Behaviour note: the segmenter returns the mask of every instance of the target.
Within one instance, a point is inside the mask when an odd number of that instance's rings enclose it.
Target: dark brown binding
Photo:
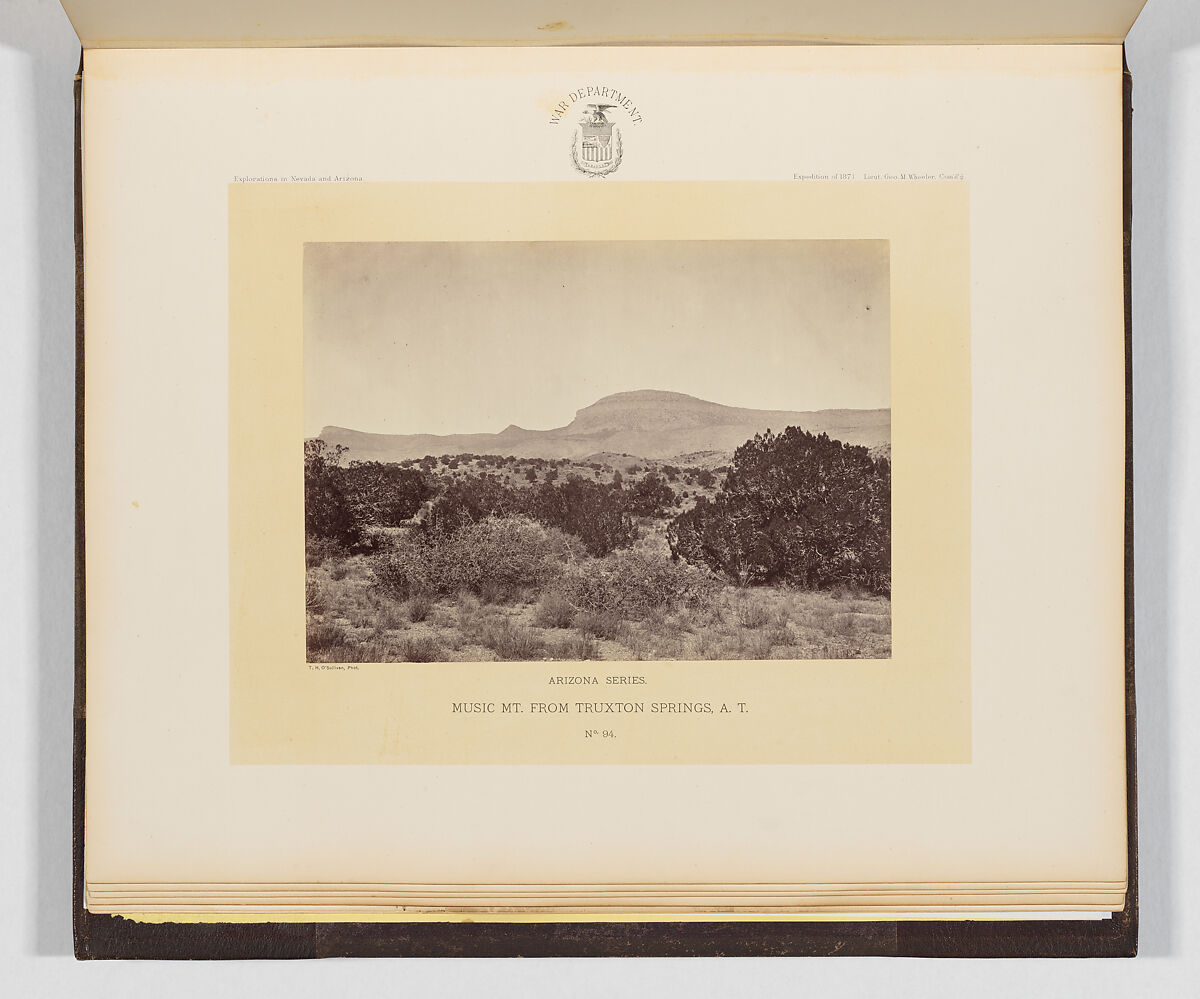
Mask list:
[[[1131,247],[1132,81],[1126,62],[1123,75],[1123,197],[1126,382],[1125,499],[1125,633],[1127,808],[1129,884],[1124,910],[1105,921],[893,921],[814,923],[541,923],[537,924],[455,923],[138,923],[115,916],[90,914],[84,907],[85,629],[83,423],[84,419],[83,342],[84,330],[81,114],[83,58],[75,82],[76,417],[76,570],[73,801],[74,952],[79,959],[283,959],[329,957],[406,957],[809,956],[1002,957],[1135,957],[1138,937],[1136,730],[1134,675],[1134,606]]]
[[[1125,909],[1121,916],[1127,920],[1126,933],[1131,957],[1137,955],[1139,928],[1138,812],[1136,696],[1135,681],[1135,606],[1134,405],[1132,274],[1132,180],[1133,158],[1132,127],[1132,79],[1123,45],[1123,250],[1125,365],[1125,491],[1124,583],[1126,772],[1127,845],[1128,853],[1128,886]]]
[[[91,956],[87,950],[89,915],[84,908],[83,875],[84,836],[83,825],[84,763],[84,723],[86,696],[85,599],[84,487],[84,278],[82,155],[82,82],[84,58],[81,50],[79,65],[73,85],[75,115],[74,126],[74,220],[75,284],[75,468],[74,685],[73,708],[72,810],[73,884],[72,891],[74,955],[81,959]]]

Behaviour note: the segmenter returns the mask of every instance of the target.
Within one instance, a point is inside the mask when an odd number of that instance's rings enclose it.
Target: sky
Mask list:
[[[646,388],[675,391],[726,405],[796,411],[830,408],[890,407],[889,248],[883,240],[751,241],[308,243],[304,255],[305,435],[314,437],[328,424],[372,433],[497,433],[510,424],[541,430],[568,425],[576,411],[612,393]]]

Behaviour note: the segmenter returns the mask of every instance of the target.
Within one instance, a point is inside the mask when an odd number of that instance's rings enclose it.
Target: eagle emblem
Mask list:
[[[617,106],[610,104],[588,104],[572,135],[571,150],[572,162],[578,171],[592,177],[602,177],[614,172],[621,164],[623,150],[620,130],[608,118],[604,112]]]

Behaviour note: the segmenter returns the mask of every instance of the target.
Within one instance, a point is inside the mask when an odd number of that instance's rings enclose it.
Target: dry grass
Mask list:
[[[705,601],[676,607],[657,606],[632,619],[610,610],[579,610],[559,592],[489,590],[443,595],[414,594],[403,600],[377,585],[368,560],[360,557],[327,559],[308,570],[306,593],[308,659],[313,662],[580,661],[599,659],[614,661],[889,658],[891,650],[890,600],[857,592],[805,592],[778,587],[740,589],[725,587]]]
[[[774,611],[763,602],[751,599],[742,602],[736,612],[738,621],[743,628],[750,629],[756,629],[764,627],[775,617]]]
[[[620,616],[611,611],[596,611],[584,610],[578,612],[574,618],[575,627],[585,636],[615,641],[620,638],[624,629],[624,622]]]
[[[401,644],[401,661],[422,663],[444,661],[442,649],[435,640],[427,636],[405,639]]]
[[[551,593],[542,597],[537,606],[534,613],[534,624],[541,628],[566,628],[571,626],[575,618],[576,608],[568,600],[556,593]]]
[[[545,643],[535,629],[513,622],[511,618],[505,617],[488,624],[483,634],[483,644],[495,652],[499,660],[512,661],[529,661],[545,658]]]
[[[423,593],[414,594],[409,600],[407,607],[407,615],[410,622],[415,623],[423,622],[428,618],[434,607],[434,601],[430,595]]]
[[[551,646],[549,658],[564,661],[578,661],[597,660],[602,658],[598,644],[592,638],[578,634],[571,634]]]

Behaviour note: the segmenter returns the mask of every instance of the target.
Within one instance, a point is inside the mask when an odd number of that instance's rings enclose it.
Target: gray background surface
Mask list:
[[[78,60],[78,44],[57,0],[0,0],[0,587],[0,880],[0,989],[13,996],[67,996],[90,990],[98,996],[316,995],[384,992],[423,995],[753,995],[809,992],[826,996],[1200,996],[1200,567],[1200,212],[1200,5],[1194,0],[1151,0],[1129,39],[1128,58],[1134,77],[1134,275],[1138,707],[1142,921],[1141,956],[1133,961],[936,961],[865,959],[426,961],[77,964],[70,955],[70,817],[73,423],[72,79]]]

